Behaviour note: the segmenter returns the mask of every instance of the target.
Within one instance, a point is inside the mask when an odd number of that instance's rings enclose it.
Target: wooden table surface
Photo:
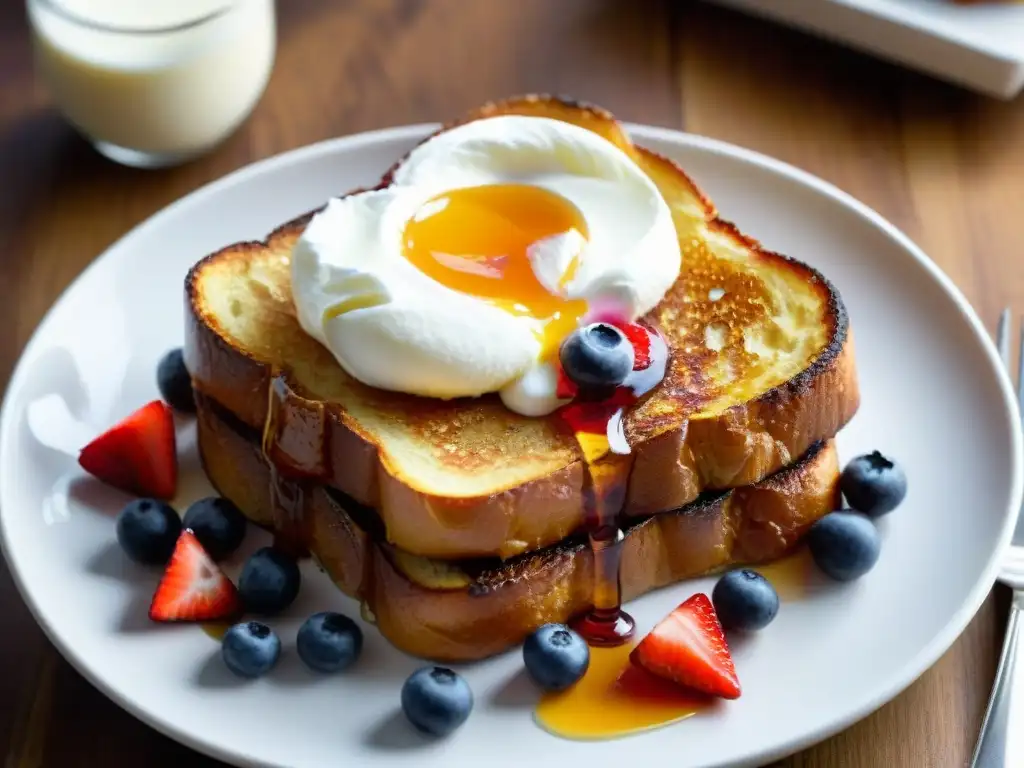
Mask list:
[[[997,103],[789,31],[696,2],[565,0],[281,1],[279,55],[271,84],[249,124],[210,157],[171,171],[141,172],[115,166],[100,158],[51,110],[45,89],[34,81],[23,7],[13,0],[0,5],[0,307],[0,374],[6,379],[39,319],[58,295],[93,258],[127,230],[182,195],[244,164],[300,145],[365,129],[448,118],[485,100],[530,90],[566,93],[604,105],[621,118],[704,134],[765,152],[820,176],[858,197],[904,230],[938,262],[990,322],[1005,304],[1024,312],[1024,101]],[[138,723],[90,686],[61,659],[36,627],[5,569],[0,572],[0,748],[7,757],[6,768],[50,768],[215,765]],[[925,768],[966,765],[980,722],[997,660],[1007,600],[997,590],[953,648],[902,696],[847,731],[777,765],[807,768]]]

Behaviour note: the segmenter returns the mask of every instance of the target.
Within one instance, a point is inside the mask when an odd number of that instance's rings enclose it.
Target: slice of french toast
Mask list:
[[[266,425],[273,390],[285,393],[275,412],[274,461],[284,469],[320,480],[380,514],[388,541],[407,552],[434,557],[513,556],[555,543],[579,529],[584,518],[582,457],[576,440],[557,417],[526,418],[507,411],[496,396],[440,401],[373,389],[347,376],[328,351],[300,328],[290,292],[289,252],[308,220],[307,216],[278,228],[266,241],[234,244],[201,260],[186,280],[186,361],[196,388],[257,431]],[[672,351],[666,379],[628,414],[625,427],[633,451],[624,514],[641,516],[681,507],[704,491],[752,485],[790,463],[818,441],[831,438],[853,416],[860,402],[846,308],[832,285],[812,267],[766,250],[725,221],[678,165],[631,143],[621,126],[604,110],[546,97],[525,97],[476,109],[465,121],[516,112],[573,122],[603,136],[629,154],[656,183],[670,207],[683,250],[681,276],[647,320],[664,334]]]
[[[571,538],[542,550],[506,560],[444,561],[412,555],[385,543],[378,516],[334,489],[315,483],[300,485],[280,480],[279,492],[296,501],[291,511],[309,549],[343,593],[361,600],[370,609],[382,634],[403,652],[439,661],[465,661],[487,657],[513,646],[544,622],[563,622],[589,608],[593,588],[592,553],[584,538]],[[682,509],[637,520],[626,531],[621,563],[622,596],[626,602],[654,589],[735,565],[768,562],[788,552],[813,522],[837,507],[839,465],[833,441],[816,443],[792,465],[751,486],[706,495]],[[270,468],[259,447],[260,433],[201,395],[198,399],[198,442],[205,472],[219,493],[234,502],[254,523],[273,528],[277,519]]]

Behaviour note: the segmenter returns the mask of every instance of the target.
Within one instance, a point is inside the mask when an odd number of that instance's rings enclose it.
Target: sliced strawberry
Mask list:
[[[96,438],[81,450],[78,462],[82,468],[107,484],[135,495],[163,499],[171,499],[176,492],[177,471],[176,440],[172,412],[169,406],[160,400],[155,400],[141,408]]]
[[[241,614],[242,604],[235,586],[211,559],[190,529],[186,529],[181,535],[153,598],[149,611],[150,619],[160,622],[172,622],[209,621],[231,618]]]
[[[558,364],[557,371],[556,396],[560,399],[570,399],[575,398],[578,393],[578,385],[569,378],[560,364]]]
[[[650,335],[651,331],[639,323],[627,321],[621,314],[611,311],[598,312],[593,316],[588,318],[588,322],[604,322],[621,330],[630,342],[634,350],[634,361],[633,370],[644,370],[651,364],[650,347]]]
[[[741,690],[732,659],[720,624],[710,599],[699,592],[680,605],[654,628],[631,653],[630,660],[656,675],[702,692],[728,699],[736,699],[741,695]]]
[[[634,360],[633,371],[644,370],[651,365],[649,330],[636,323],[624,323],[618,326],[633,346],[634,352]]]
[[[556,414],[576,433],[599,434],[606,434],[610,418],[618,411],[635,402],[636,398],[628,389],[621,387],[613,391],[610,397],[599,401],[575,401],[559,408]]]

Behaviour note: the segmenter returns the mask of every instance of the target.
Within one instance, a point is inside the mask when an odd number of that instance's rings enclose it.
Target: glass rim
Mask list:
[[[57,0],[33,0],[39,5],[62,18],[66,21],[89,29],[114,34],[155,35],[179,32],[202,26],[227,14],[234,8],[239,0],[224,0],[224,6],[186,21],[170,25],[155,27],[144,27],[109,24],[92,19],[74,12],[65,7]]]

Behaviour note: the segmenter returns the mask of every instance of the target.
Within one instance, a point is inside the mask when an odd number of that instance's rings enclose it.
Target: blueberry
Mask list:
[[[622,331],[608,323],[593,323],[576,330],[565,339],[560,348],[560,362],[568,378],[580,387],[599,388],[617,386],[623,382],[632,369],[634,361],[634,353],[632,345]]]
[[[564,690],[578,681],[586,672],[590,660],[589,647],[580,635],[563,624],[544,624],[527,638],[523,647],[523,656],[526,669],[530,676],[541,688],[551,691]]]
[[[192,530],[209,555],[217,562],[235,551],[243,541],[246,529],[246,518],[230,500],[220,497],[208,497],[196,501],[188,508],[183,517],[183,526]]]
[[[299,590],[301,579],[299,568],[295,560],[273,547],[264,547],[254,553],[245,563],[238,584],[238,589],[247,611],[263,615],[272,615],[284,610],[295,600]]]
[[[410,722],[421,731],[434,736],[446,736],[463,724],[469,716],[474,703],[472,691],[464,679],[451,669],[434,666],[419,669],[406,680],[401,690],[401,702],[403,711]]]
[[[159,363],[157,370],[157,384],[162,397],[174,410],[186,413],[195,413],[195,405],[191,379],[183,361],[183,352],[181,348],[176,348],[166,353]]]
[[[345,669],[354,663],[361,653],[363,642],[362,632],[355,622],[342,614],[331,612],[320,612],[309,617],[300,627],[297,637],[297,652],[302,661],[313,670],[326,673],[337,672]]]
[[[226,665],[232,672],[241,677],[252,678],[260,677],[274,667],[280,657],[281,643],[279,638],[270,627],[258,621],[249,621],[233,625],[225,634],[222,641],[221,650],[222,657]]]
[[[840,481],[841,490],[850,507],[874,518],[887,514],[896,508],[903,500],[907,491],[907,479],[902,467],[876,450],[871,453],[855,457],[843,470]]]
[[[876,563],[880,554],[880,536],[869,519],[858,513],[847,511],[838,511],[827,514],[812,525],[807,536],[809,549],[816,564],[825,574],[838,581],[852,581],[867,573]]]
[[[762,629],[772,622],[779,610],[779,597],[771,583],[760,574],[752,570],[742,569],[726,573],[716,584],[712,593],[712,601],[720,622],[725,629],[748,631],[754,631]]]
[[[130,559],[143,564],[152,565],[161,565],[166,563],[173,552],[182,529],[182,523],[176,511],[166,503],[155,499],[141,498],[129,502],[118,515],[115,528],[118,542]]]

